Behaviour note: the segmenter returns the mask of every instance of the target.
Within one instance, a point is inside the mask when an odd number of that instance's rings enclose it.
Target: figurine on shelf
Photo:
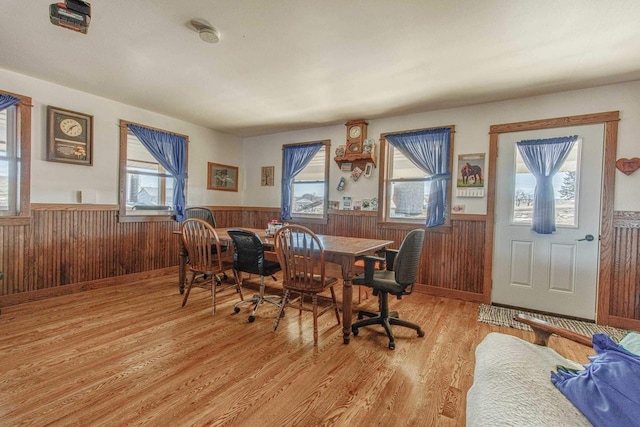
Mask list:
[[[375,144],[373,139],[368,139],[364,141],[363,146],[363,154],[373,154]]]
[[[340,145],[335,151],[336,157],[343,157],[345,154],[345,150],[346,146],[344,145]]]

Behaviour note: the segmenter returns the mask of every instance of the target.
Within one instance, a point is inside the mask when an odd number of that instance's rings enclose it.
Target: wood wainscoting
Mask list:
[[[177,222],[118,222],[118,208],[114,205],[55,205],[33,204],[31,221],[29,225],[0,226],[0,269],[5,275],[0,281],[0,307],[72,292],[76,290],[121,283],[131,278],[142,278],[176,268],[178,261],[178,239],[173,232],[179,228]],[[418,279],[417,291],[483,303],[486,216],[482,215],[453,215],[450,230],[427,232]],[[640,212],[616,212],[614,224],[615,234],[614,265],[608,324],[640,330]],[[394,240],[396,249],[409,230],[379,226],[375,211],[330,211],[326,224],[310,223],[306,225],[317,233]],[[212,207],[219,227],[239,226],[249,228],[263,228],[272,219],[279,217],[279,209],[256,207]]]

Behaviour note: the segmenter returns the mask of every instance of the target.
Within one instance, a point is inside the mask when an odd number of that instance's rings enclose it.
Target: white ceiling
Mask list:
[[[0,67],[240,136],[247,136],[340,123],[357,118],[373,118],[473,104],[640,79],[640,0],[263,0],[92,0],[92,21],[87,36],[49,24],[48,7],[53,0],[5,0],[0,3]],[[219,30],[222,40],[217,44],[205,44],[188,24],[191,19],[205,19]]]

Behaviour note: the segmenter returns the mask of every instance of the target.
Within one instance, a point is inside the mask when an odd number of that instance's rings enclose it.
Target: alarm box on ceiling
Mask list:
[[[87,2],[80,0],[65,0],[67,1],[55,3],[50,5],[50,21],[55,25],[70,29],[81,33],[86,34],[91,20],[91,5]]]

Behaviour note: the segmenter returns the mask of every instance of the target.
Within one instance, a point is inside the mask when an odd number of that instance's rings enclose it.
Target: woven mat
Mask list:
[[[510,327],[518,329],[532,331],[530,327],[513,319],[515,315],[520,313],[527,314],[555,325],[589,337],[597,333],[604,333],[609,335],[614,341],[618,342],[626,335],[628,331],[611,327],[598,325],[594,323],[568,319],[528,312],[521,310],[512,309],[483,304],[479,308],[478,321],[491,324]]]

